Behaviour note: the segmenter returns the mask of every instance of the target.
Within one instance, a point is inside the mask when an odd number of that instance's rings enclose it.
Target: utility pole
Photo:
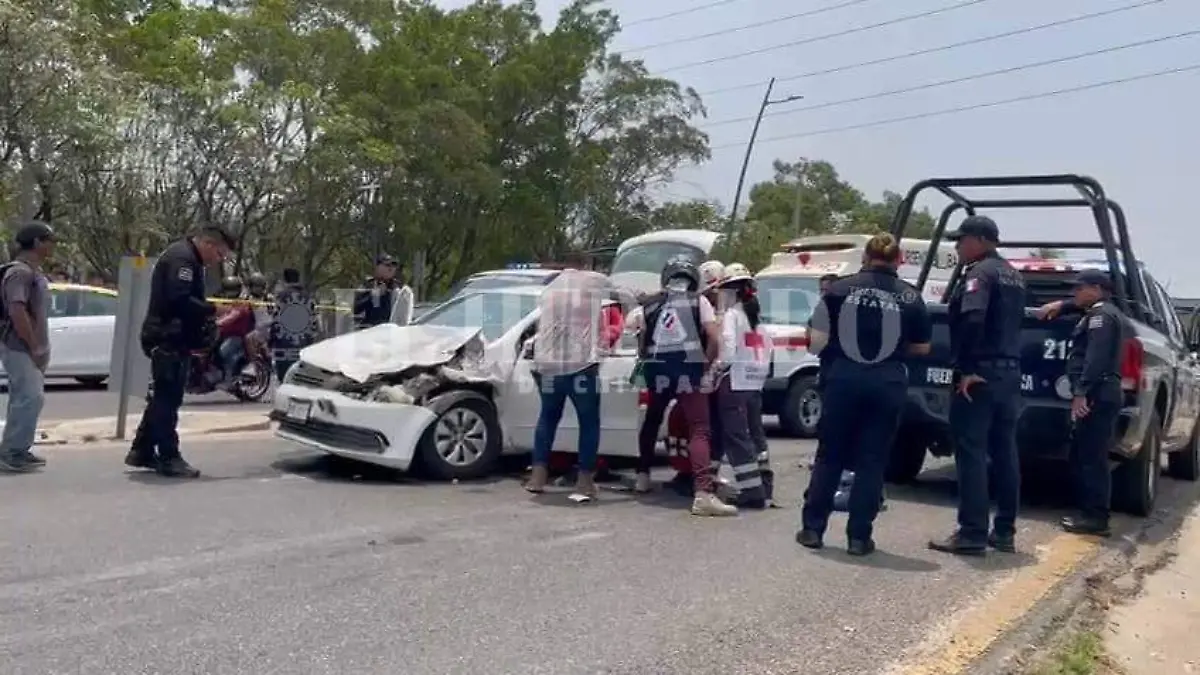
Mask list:
[[[804,186],[802,177],[798,177],[797,182],[797,186],[794,204],[792,223],[792,229],[798,238],[801,234],[801,221],[800,217],[803,191]]]
[[[772,77],[769,82],[755,120],[745,154],[738,180],[726,234],[727,240],[732,240],[741,196],[753,149],[762,120],[768,107],[775,105],[787,103],[803,99],[802,95],[794,95],[779,99],[771,99],[776,78]]]
[[[358,190],[364,197],[364,223],[370,235],[373,252],[373,256],[378,256],[383,249],[381,225],[377,222],[376,206],[381,186],[378,182],[370,181],[360,186]]]

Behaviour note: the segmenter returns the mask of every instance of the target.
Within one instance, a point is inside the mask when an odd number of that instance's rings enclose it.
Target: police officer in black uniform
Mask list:
[[[176,429],[189,371],[190,351],[214,347],[217,337],[214,306],[205,297],[205,266],[220,264],[235,244],[235,239],[219,227],[209,227],[169,245],[159,257],[152,271],[149,304],[140,335],[141,348],[151,361],[152,383],[148,401],[125,462],[128,466],[153,469],[166,477],[197,478],[200,473],[181,457]]]
[[[825,375],[819,446],[802,512],[802,527],[795,540],[807,548],[822,548],[824,535],[844,469],[852,466],[857,471],[850,498],[847,528],[849,554],[861,556],[874,552],[873,523],[881,506],[884,472],[905,400],[909,378],[904,359],[909,355],[928,354],[932,328],[923,300],[915,288],[898,278],[897,269],[903,257],[898,242],[889,234],[878,234],[867,243],[862,272],[833,283],[815,312],[809,346],[820,354],[827,369]]]
[[[1015,521],[1019,504],[1020,475],[1016,442],[1016,425],[1020,410],[1020,330],[1024,314],[1025,284],[1019,272],[996,252],[1000,234],[994,221],[986,216],[969,216],[947,238],[954,240],[964,270],[949,303],[950,333],[955,371],[949,417],[954,446],[959,499],[957,532],[943,539],[928,542],[931,549],[961,555],[983,555],[989,546],[1001,551],[1014,551]],[[990,533],[989,470],[997,508]]]
[[[390,320],[395,294],[401,286],[396,278],[399,265],[393,255],[381,254],[376,257],[374,275],[366,280],[355,294],[353,305],[354,325],[356,330],[384,324]]]
[[[1084,313],[1072,334],[1067,363],[1067,372],[1072,388],[1071,418],[1074,425],[1072,439],[1071,458],[1076,471],[1077,493],[1080,515],[1062,518],[1061,527],[1070,533],[1110,536],[1109,521],[1111,482],[1109,450],[1115,438],[1116,427],[1123,398],[1120,381],[1120,369],[1123,343],[1132,333],[1125,315],[1110,299],[1113,286],[1111,276],[1099,270],[1087,270],[1078,275],[1072,301],[1052,303],[1039,309],[1039,315],[1048,319],[1060,314]]]

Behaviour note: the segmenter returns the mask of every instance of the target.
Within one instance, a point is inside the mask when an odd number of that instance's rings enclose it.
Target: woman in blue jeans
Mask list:
[[[594,499],[598,493],[594,480],[600,442],[600,414],[599,365],[602,349],[611,347],[621,335],[621,311],[611,300],[608,278],[593,272],[567,270],[547,286],[539,300],[539,329],[534,341],[533,377],[539,391],[541,407],[535,431],[532,474],[525,487],[531,493],[543,493],[549,478],[549,462],[556,432],[568,399],[575,409],[579,424],[577,494],[588,500]]]

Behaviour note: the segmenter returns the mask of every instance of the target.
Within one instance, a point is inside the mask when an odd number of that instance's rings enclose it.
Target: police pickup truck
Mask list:
[[[914,200],[924,189],[940,192],[951,200],[937,224],[933,241],[939,241],[954,213],[1003,208],[1080,207],[1092,211],[1101,243],[1005,242],[1003,251],[1047,247],[1069,251],[1098,251],[1094,260],[1012,259],[1027,284],[1027,310],[1022,332],[1021,365],[1023,407],[1017,430],[1017,443],[1023,461],[1068,460],[1071,429],[1069,410],[1071,392],[1065,371],[1070,336],[1079,315],[1068,315],[1047,321],[1036,317],[1033,310],[1045,303],[1070,297],[1073,278],[1083,268],[1101,269],[1114,274],[1114,300],[1132,320],[1133,336],[1125,342],[1121,372],[1125,400],[1118,424],[1118,436],[1109,454],[1116,466],[1113,481],[1113,508],[1143,517],[1152,513],[1157,495],[1161,456],[1167,453],[1170,476],[1195,482],[1200,474],[1200,363],[1196,355],[1200,339],[1194,326],[1183,328],[1164,289],[1132,255],[1124,213],[1093,178],[1069,175],[927,180],[915,186],[901,205],[892,232],[900,237]],[[934,326],[932,350],[927,357],[911,360],[909,400],[887,470],[891,482],[909,482],[921,472],[927,451],[937,457],[954,455],[947,421],[953,380],[946,304],[929,304]],[[969,199],[959,191],[970,188],[1061,186],[1074,188],[1080,197],[1068,199]],[[944,299],[949,298],[962,273],[956,269]],[[917,285],[922,286],[929,271],[923,269]]]

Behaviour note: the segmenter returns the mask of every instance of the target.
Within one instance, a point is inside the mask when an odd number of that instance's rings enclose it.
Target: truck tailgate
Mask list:
[[[1038,320],[1031,311],[1027,311],[1021,332],[1022,342],[1020,363],[1022,376],[1021,388],[1025,400],[1048,404],[1060,404],[1065,406],[1069,393],[1065,383],[1065,365],[1071,334],[1078,317],[1064,317],[1049,321]],[[941,304],[928,306],[933,325],[932,353],[926,357],[913,359],[910,363],[910,387],[930,392],[943,391],[948,396],[952,382],[950,343],[947,308]],[[941,418],[948,410],[941,410],[944,406],[934,405],[928,411]]]

